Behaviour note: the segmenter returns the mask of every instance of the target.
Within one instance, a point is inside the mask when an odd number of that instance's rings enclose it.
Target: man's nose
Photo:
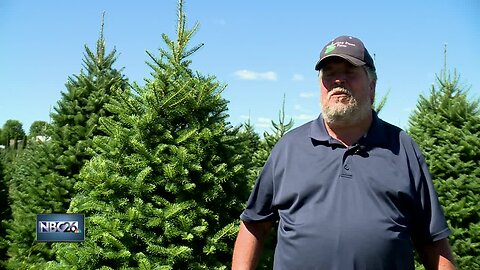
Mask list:
[[[334,80],[334,84],[340,85],[345,83],[346,79],[345,80],[345,76],[341,75],[337,75],[339,76],[336,76]]]

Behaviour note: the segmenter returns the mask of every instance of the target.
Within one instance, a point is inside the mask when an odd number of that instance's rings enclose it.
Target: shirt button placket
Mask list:
[[[352,178],[351,165],[351,159],[352,157],[349,151],[346,151],[344,155],[345,155],[342,172],[341,175],[342,178]]]

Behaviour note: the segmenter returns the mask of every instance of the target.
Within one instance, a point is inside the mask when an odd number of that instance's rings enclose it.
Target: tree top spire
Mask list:
[[[104,36],[104,23],[106,11],[103,11],[102,15],[101,24],[101,28],[99,38],[97,41],[96,48],[97,55],[96,59],[98,64],[101,62],[104,57],[105,53],[105,48],[106,46]]]

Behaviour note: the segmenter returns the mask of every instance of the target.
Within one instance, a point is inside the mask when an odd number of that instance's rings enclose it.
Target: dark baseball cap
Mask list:
[[[352,64],[356,66],[361,66],[366,65],[375,70],[374,62],[368,51],[365,47],[363,43],[360,39],[350,36],[339,36],[332,41],[327,44],[322,50],[320,54],[320,58],[315,66],[315,70],[320,70],[323,66],[328,58],[333,56],[340,57],[348,61]]]

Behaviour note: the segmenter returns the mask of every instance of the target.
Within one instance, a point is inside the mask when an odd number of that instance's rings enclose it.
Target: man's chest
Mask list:
[[[385,149],[375,149],[361,153],[357,151],[344,149],[338,149],[327,153],[323,151],[303,153],[301,157],[294,151],[285,159],[274,167],[274,190],[273,207],[277,209],[281,220],[286,218],[289,222],[314,226],[325,224],[333,224],[337,226],[358,227],[360,231],[363,226],[367,226],[366,231],[377,226],[398,230],[407,230],[415,196],[413,182],[410,178],[408,164],[401,155],[396,155]]]

